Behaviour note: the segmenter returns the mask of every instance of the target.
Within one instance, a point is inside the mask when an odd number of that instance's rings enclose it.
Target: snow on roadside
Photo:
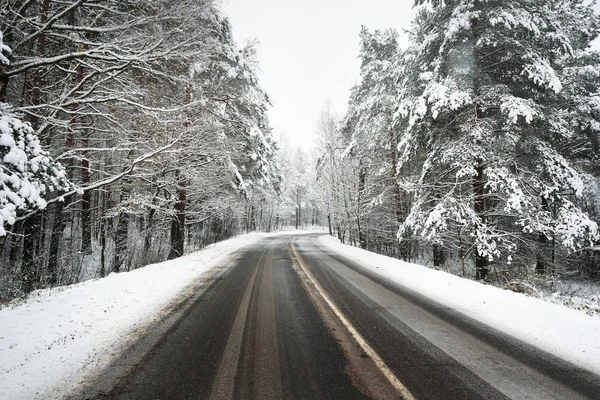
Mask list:
[[[527,296],[480,283],[419,265],[408,263],[340,243],[338,239],[323,235],[319,241],[330,249],[365,266],[385,278],[424,295],[442,304],[546,351],[594,373],[600,375],[600,320],[582,312]]]
[[[545,301],[557,304],[583,312],[600,320],[600,285],[596,282],[570,279],[570,280],[547,278],[541,277],[541,283],[534,282],[535,286],[533,286],[535,290],[532,294],[526,292],[526,294],[539,298]]]
[[[148,266],[129,272],[110,275],[102,279],[88,281],[75,285],[33,292],[26,300],[16,301],[0,309],[0,399],[28,399],[60,397],[97,369],[106,366],[116,354],[134,338],[137,331],[153,322],[190,284],[215,267],[236,250],[256,242],[270,234],[254,233],[240,236],[209,246],[201,251],[173,260]]]

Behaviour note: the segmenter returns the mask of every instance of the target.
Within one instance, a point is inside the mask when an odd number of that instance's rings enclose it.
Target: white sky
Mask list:
[[[258,49],[261,84],[271,98],[273,105],[269,115],[276,137],[285,133],[292,145],[300,145],[304,148],[310,147],[314,134],[316,123],[325,104],[329,101],[340,116],[345,112],[350,88],[358,82],[359,74],[358,46],[361,24],[373,29],[396,28],[402,36],[402,30],[410,28],[413,0],[311,0],[297,1],[275,0],[222,0],[224,13],[231,21],[235,38],[240,46],[250,39],[257,39],[260,43]],[[400,38],[406,45],[406,34]],[[600,11],[600,6],[596,6],[596,12]]]
[[[365,25],[371,30],[388,28],[409,29],[412,16],[412,0],[311,0],[297,1],[275,0],[222,0],[225,14],[231,21],[235,38],[239,45],[243,45],[248,39],[257,39],[260,43],[258,50],[261,84],[271,98],[273,105],[269,116],[276,135],[286,134],[292,144],[307,148],[312,140],[316,123],[325,104],[330,100],[335,111],[340,115],[345,112],[350,88],[359,80],[359,36],[361,25]]]

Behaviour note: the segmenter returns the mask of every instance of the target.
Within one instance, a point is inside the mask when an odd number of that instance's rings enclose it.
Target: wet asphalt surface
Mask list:
[[[299,266],[296,256],[329,297],[415,399],[559,399],[600,398],[600,378],[484,325],[405,288],[385,281],[353,261],[332,253],[318,243],[316,236],[282,236],[263,240],[253,248],[240,251],[235,258],[182,313],[160,337],[147,354],[130,366],[127,374],[109,385],[111,389],[98,393],[88,392],[80,398],[133,399],[336,399],[402,398],[360,350],[352,351],[357,347],[343,326],[324,308],[320,295]]]

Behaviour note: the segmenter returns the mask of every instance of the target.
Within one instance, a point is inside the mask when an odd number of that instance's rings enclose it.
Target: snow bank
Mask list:
[[[272,234],[256,233],[241,236],[212,245],[201,251],[178,259],[149,266],[130,272],[111,275],[103,279],[88,281],[76,285],[35,292],[24,301],[14,302],[0,310],[0,399],[34,399],[59,398],[97,371],[106,366],[146,327],[159,318],[170,308],[192,283],[220,264],[237,249],[255,243],[262,238],[287,232],[276,232]],[[457,277],[446,273],[407,263],[340,244],[336,239],[326,236],[321,239],[323,244],[362,264],[385,277],[429,296],[435,300],[594,372],[600,375],[600,319],[590,317],[581,312]]]
[[[269,234],[254,233],[241,236],[209,246],[202,251],[177,259],[149,266],[126,273],[112,274],[103,279],[88,281],[75,285],[34,292],[24,301],[14,302],[0,310],[0,399],[27,399],[60,397],[98,369],[107,365],[131,340],[135,339],[136,333],[159,317],[184,291],[190,284],[215,267],[240,247],[254,243]]]
[[[473,281],[422,266],[405,262],[342,244],[336,239],[329,236],[324,236],[319,239],[322,244],[340,254],[363,265],[383,277],[422,294],[444,305],[555,355],[596,374],[600,375],[600,320],[579,311]]]

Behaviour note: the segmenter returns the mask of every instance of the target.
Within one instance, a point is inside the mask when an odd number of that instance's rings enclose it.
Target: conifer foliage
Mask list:
[[[591,5],[579,0],[560,1],[553,0],[495,1],[469,0],[435,1],[416,0],[418,11],[411,30],[411,45],[406,50],[390,49],[393,33],[361,33],[362,82],[354,89],[343,128],[357,163],[367,166],[367,171],[380,186],[369,194],[371,203],[381,201],[382,192],[394,192],[394,185],[398,185],[397,197],[389,196],[384,202],[390,210],[398,210],[398,256],[416,259],[432,253],[436,266],[448,255],[474,265],[476,278],[485,278],[492,267],[515,265],[540,271],[556,266],[557,258],[581,265],[572,255],[585,253],[598,239],[597,213],[591,204],[597,204],[597,193],[589,189],[591,182],[597,182],[599,172],[593,166],[598,153],[599,116],[597,110],[599,65],[598,54],[588,47],[598,34],[600,25]],[[385,157],[375,151],[391,145],[394,179],[381,187],[382,180],[374,178],[383,171],[372,162]],[[369,43],[377,43],[369,56],[364,50]],[[373,220],[375,215],[367,211],[363,218]]]

